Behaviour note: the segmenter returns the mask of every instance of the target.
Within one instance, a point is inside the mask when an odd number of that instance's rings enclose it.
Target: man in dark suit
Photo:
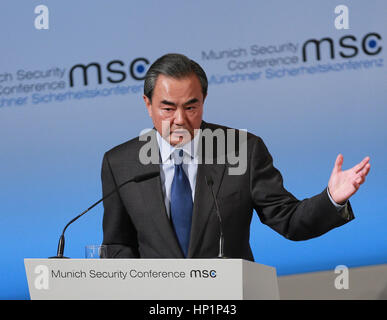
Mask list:
[[[218,256],[220,225],[216,212],[211,187],[219,203],[224,239],[224,253],[227,257],[254,260],[249,244],[250,226],[253,210],[257,212],[261,221],[290,240],[303,240],[319,236],[354,219],[349,199],[365,180],[370,168],[368,157],[349,170],[342,171],[343,156],[338,155],[327,186],[319,195],[300,201],[284,188],[281,174],[273,165],[273,160],[262,139],[250,133],[234,130],[234,135],[227,135],[231,128],[204,122],[202,118],[204,102],[207,94],[207,78],[202,68],[195,62],[180,54],[168,54],[158,59],[148,70],[144,85],[144,100],[149,114],[153,121],[154,129],[112,149],[104,155],[102,170],[103,193],[107,194],[122,183],[138,174],[156,171],[161,175],[139,182],[128,183],[116,193],[104,200],[103,244],[109,245],[109,256],[119,258],[209,258]],[[214,133],[215,138],[207,145],[205,132]]]

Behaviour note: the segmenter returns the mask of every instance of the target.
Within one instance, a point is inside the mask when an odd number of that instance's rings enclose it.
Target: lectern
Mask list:
[[[100,299],[157,300],[233,300],[256,299],[279,299],[278,283],[275,268],[257,263],[239,259],[24,259],[25,267],[31,299],[71,299],[96,300]]]

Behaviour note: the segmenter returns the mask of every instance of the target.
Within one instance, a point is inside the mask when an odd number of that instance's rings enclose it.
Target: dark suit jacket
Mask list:
[[[257,212],[261,221],[285,237],[291,240],[303,240],[319,236],[328,231],[344,224],[354,218],[350,203],[346,203],[350,214],[347,219],[341,215],[329,199],[326,188],[316,196],[300,201],[284,188],[281,174],[273,165],[273,160],[262,139],[248,132],[247,137],[247,169],[243,175],[230,175],[228,171],[229,163],[198,164],[190,244],[187,258],[212,258],[217,256],[219,244],[219,223],[216,215],[213,199],[205,180],[205,176],[211,176],[214,182],[213,187],[219,203],[225,241],[224,252],[227,257],[254,260],[249,243],[251,221],[253,210]],[[103,235],[103,244],[109,245],[108,257],[125,258],[184,258],[174,231],[166,212],[160,177],[155,177],[142,182],[127,184],[116,193],[104,200]],[[102,169],[102,179],[103,193],[107,194],[117,186],[136,175],[161,169],[159,164],[142,165],[139,159],[139,150],[146,142],[137,137],[110,150],[104,155]],[[225,130],[229,128],[204,122],[200,128],[214,130],[219,128]],[[200,156],[202,160],[206,159],[204,144]],[[214,159],[218,158],[215,146]]]

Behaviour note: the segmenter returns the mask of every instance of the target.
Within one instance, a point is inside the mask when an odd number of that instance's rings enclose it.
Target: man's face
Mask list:
[[[149,114],[153,121],[154,126],[163,138],[173,146],[183,145],[193,138],[195,129],[199,129],[202,121],[204,99],[201,86],[198,77],[194,74],[180,79],[168,77],[163,75],[159,75],[156,81],[155,87],[153,91],[152,102],[144,95],[143,97]]]

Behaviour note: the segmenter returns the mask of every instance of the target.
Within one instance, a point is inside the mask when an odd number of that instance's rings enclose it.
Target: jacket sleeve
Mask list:
[[[250,191],[254,207],[262,223],[267,225],[285,237],[291,240],[305,240],[319,236],[354,219],[353,213],[349,201],[348,202],[346,208],[350,213],[347,219],[340,213],[329,199],[326,188],[319,194],[301,201],[296,198],[284,188],[282,175],[273,165],[273,160],[262,139],[257,137],[253,143],[250,162]]]
[[[107,258],[139,258],[137,236],[137,232],[124,206],[120,197],[119,192],[115,192],[103,201],[104,208],[103,223],[103,244],[108,246],[107,249]],[[101,173],[103,196],[104,196],[113,191],[117,187],[108,158],[108,154],[105,154],[103,160]]]

